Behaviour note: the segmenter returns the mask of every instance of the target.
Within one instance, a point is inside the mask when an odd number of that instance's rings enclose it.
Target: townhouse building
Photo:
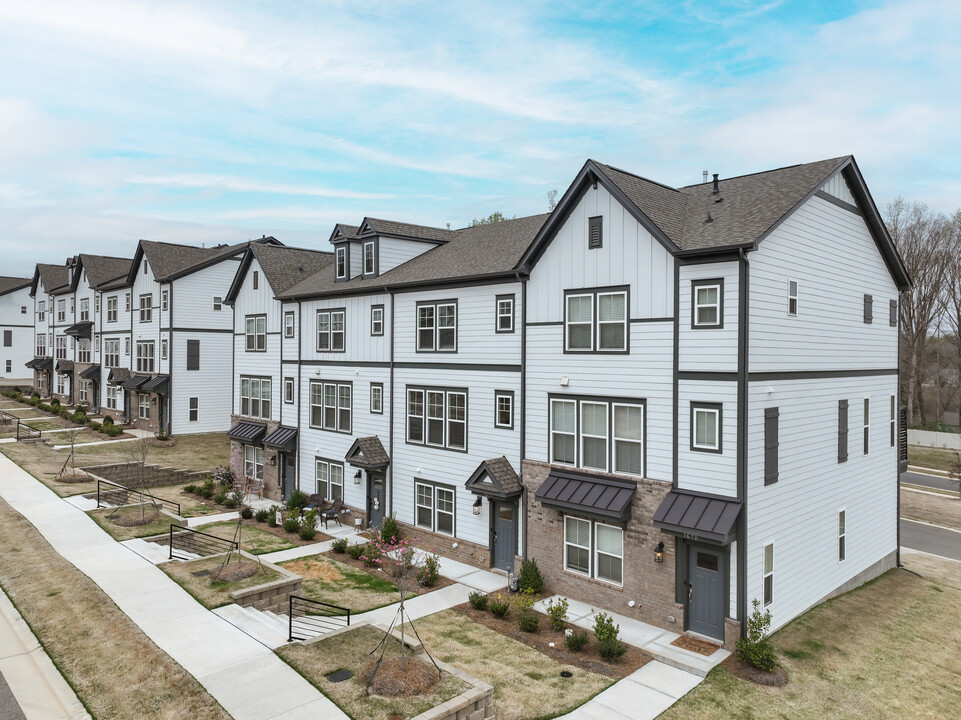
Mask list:
[[[57,396],[66,400],[66,382],[63,376],[55,373],[55,363],[67,359],[67,337],[63,335],[55,341],[55,329],[68,327],[68,298],[70,294],[69,272],[66,265],[36,264],[29,294],[33,301],[34,332],[35,336],[34,358],[24,364],[33,371],[34,385],[42,396]]]
[[[28,385],[32,383],[32,374],[25,369],[25,364],[34,358],[34,344],[33,301],[30,296],[31,279],[0,276],[0,333],[2,340],[0,347],[0,378],[13,384],[19,381]]]
[[[296,417],[296,487],[344,501],[355,519],[376,523],[389,511],[428,547],[479,565],[514,570],[522,557],[536,558],[551,590],[657,625],[734,643],[755,598],[772,613],[775,629],[827,597],[879,574],[897,562],[899,435],[897,342],[899,297],[911,284],[853,158],[849,156],[675,189],[589,160],[551,214],[453,231],[366,219],[357,227],[338,225],[331,237],[334,263],[275,296],[283,322],[281,375],[285,386],[283,417]],[[249,289],[236,280],[238,308]]]

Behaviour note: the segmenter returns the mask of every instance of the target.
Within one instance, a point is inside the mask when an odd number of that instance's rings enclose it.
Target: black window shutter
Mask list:
[[[865,324],[871,324],[873,320],[873,296],[866,294],[864,296],[864,318],[863,320]]]
[[[889,305],[889,325],[895,328],[898,324],[898,300],[890,300]]]
[[[602,217],[600,216],[589,218],[589,249],[602,248]]]
[[[4,347],[12,347],[12,330],[4,330],[3,337],[3,341]]]
[[[187,340],[187,370],[200,370],[200,340]]]
[[[778,436],[779,410],[775,408],[765,408],[764,437],[765,452],[764,457],[764,485],[775,484],[778,480],[778,447],[779,443]]]
[[[845,399],[838,402],[838,463],[846,462],[848,458],[848,401]]]

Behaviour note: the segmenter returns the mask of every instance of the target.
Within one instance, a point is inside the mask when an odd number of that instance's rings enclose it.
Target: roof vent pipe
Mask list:
[[[713,193],[711,194],[717,194],[719,193],[718,178],[719,174],[715,173],[714,175],[713,173]]]
[[[703,179],[702,181],[703,183],[707,183],[709,178],[709,172],[708,170],[704,170],[702,174],[703,175]]]
[[[447,230],[450,230],[450,223],[448,223],[450,222],[446,223],[446,226]]]

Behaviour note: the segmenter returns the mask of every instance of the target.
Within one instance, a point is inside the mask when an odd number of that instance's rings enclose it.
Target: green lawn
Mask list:
[[[958,462],[958,453],[954,451],[918,446],[908,446],[908,459],[909,465],[942,470],[949,470],[951,463]]]
[[[297,547],[296,543],[287,541],[283,538],[249,524],[243,524],[241,539],[241,549],[255,555],[259,555]],[[237,521],[225,521],[205,525],[195,528],[199,531],[228,540],[234,540],[237,525]]]
[[[396,586],[379,571],[372,573],[356,568],[321,555],[314,555],[279,564],[289,571],[300,575],[304,578],[302,591],[305,597],[322,602],[348,608],[353,613],[363,612],[398,602],[399,596]]]

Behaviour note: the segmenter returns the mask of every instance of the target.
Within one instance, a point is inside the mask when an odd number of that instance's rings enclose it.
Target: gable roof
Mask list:
[[[35,296],[39,290],[47,294],[60,294],[65,291],[69,290],[68,282],[69,276],[68,268],[64,265],[57,265],[38,263],[36,266],[34,276],[31,282],[31,290],[30,295]]]
[[[365,217],[356,233],[357,238],[380,235],[419,240],[428,240],[438,242],[445,242],[455,237],[458,231],[374,218]]]
[[[31,286],[32,282],[32,278],[21,278],[4,276],[0,276],[0,296],[17,290]]]
[[[341,240],[357,239],[358,227],[341,223],[336,223],[329,239],[331,243]]]
[[[268,283],[276,296],[332,264],[334,257],[333,253],[314,250],[252,243],[245,252],[225,299],[226,303],[233,303],[239,293],[253,259],[257,259]]]
[[[80,253],[73,280],[73,289],[78,288],[79,279],[82,275],[82,271],[86,271],[88,284],[95,289],[109,282],[127,278],[132,260],[126,258],[92,255]]]
[[[274,237],[265,237],[257,240],[231,245],[219,245],[211,248],[144,240],[140,240],[129,270],[127,281],[132,284],[142,261],[145,256],[149,263],[155,280],[159,282],[167,282],[199,270],[242,252],[252,243],[269,244],[281,244]]]

